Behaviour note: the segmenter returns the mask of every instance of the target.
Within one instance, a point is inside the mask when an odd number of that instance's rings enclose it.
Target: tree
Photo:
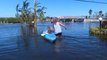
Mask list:
[[[16,17],[19,17],[18,8],[19,10],[19,4],[17,4],[16,7]]]
[[[90,8],[89,13],[89,19],[92,14],[92,10]]]
[[[22,2],[24,3],[23,4],[21,8],[20,9],[19,4],[17,4],[16,9],[16,17],[19,18],[20,17],[19,21],[20,19],[21,21],[22,22],[31,23],[33,20],[35,25],[37,21],[37,19],[42,20],[45,18],[45,15],[43,14],[47,13],[43,11],[47,8],[45,7],[40,6],[40,3],[37,3],[36,0],[34,0],[34,6],[33,10],[34,10],[33,12],[31,7],[29,7],[29,2],[26,0]]]
[[[37,15],[39,19],[39,20],[43,20],[45,17],[45,15],[43,14],[47,13],[43,11],[47,8],[46,7],[42,7],[37,10]]]
[[[31,9],[29,6],[29,2],[27,2],[27,0],[26,0],[22,2],[24,3],[23,4],[21,8],[20,9],[19,4],[17,4],[16,9],[16,13],[17,11],[16,16],[16,17],[20,17],[21,22],[24,23],[22,22],[28,23],[32,22],[30,21]]]
[[[103,15],[103,11],[99,11],[99,17],[102,17]]]

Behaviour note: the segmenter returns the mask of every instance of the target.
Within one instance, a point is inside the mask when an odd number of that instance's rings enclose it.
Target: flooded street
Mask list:
[[[66,28],[67,27],[66,31],[64,28],[62,28],[63,32],[63,39],[59,40],[58,39],[55,43],[51,43],[47,41],[42,37],[40,35],[45,29],[46,31],[47,25],[48,27],[51,23],[49,22],[45,23],[41,22],[43,23],[37,23],[38,29],[37,28],[38,35],[34,34],[33,28],[28,29],[28,27],[23,28],[22,29],[21,24],[0,24],[0,60],[107,60],[107,40],[102,40],[94,36],[92,36],[89,34],[89,30],[90,25],[92,26],[90,27],[95,27],[100,25],[97,23],[92,23],[89,25],[89,23],[65,23]]]

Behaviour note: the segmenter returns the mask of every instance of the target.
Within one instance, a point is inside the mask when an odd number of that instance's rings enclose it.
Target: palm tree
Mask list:
[[[102,17],[103,15],[103,11],[99,11],[99,17]]]
[[[92,10],[90,8],[89,13],[89,19],[92,14]]]
[[[43,14],[47,13],[43,11],[47,8],[46,7],[42,7],[38,9],[37,12],[37,13],[39,20],[43,20],[45,17],[45,15]]]
[[[26,0],[22,2],[24,3],[23,4],[21,8],[19,8],[19,4],[17,4],[16,9],[16,13],[17,11],[16,15],[18,18],[18,15],[21,19],[20,20],[27,23],[32,23],[32,21],[34,21],[34,25],[36,25],[37,21],[37,14],[40,19],[41,17],[41,21],[44,17],[44,13],[47,13],[43,11],[47,8],[45,7],[41,7],[39,4],[41,3],[36,3],[36,0],[34,0],[34,9],[33,7],[34,12],[32,12],[30,7],[29,6],[29,2],[27,2],[27,0]]]
[[[16,10],[18,17],[20,17],[23,23],[24,22],[29,23],[30,22],[30,18],[31,8],[29,8],[29,2],[27,2],[27,0],[26,0],[22,2],[24,3],[23,4],[21,8],[19,8],[19,4],[17,4],[16,9]]]
[[[16,6],[16,17],[18,17],[18,13],[19,5],[18,3]]]
[[[16,16],[17,20],[20,20],[19,17],[18,8],[19,10],[19,4],[17,4],[16,7]],[[20,21],[20,22],[21,22],[22,21]]]

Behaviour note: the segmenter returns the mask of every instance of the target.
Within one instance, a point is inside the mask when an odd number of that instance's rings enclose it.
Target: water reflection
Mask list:
[[[91,33],[90,32],[90,36],[94,36],[98,38],[98,39],[102,41],[106,41],[107,39],[107,35],[103,34],[97,34],[99,35],[95,34],[95,35]]]
[[[60,47],[62,39],[57,39],[54,44],[55,44],[55,52],[58,53],[60,52]]]
[[[26,25],[21,25],[21,33],[22,39],[24,43],[24,45],[26,48],[29,47],[31,41],[35,41],[35,44],[37,44],[37,41],[38,37],[36,28],[32,26]]]

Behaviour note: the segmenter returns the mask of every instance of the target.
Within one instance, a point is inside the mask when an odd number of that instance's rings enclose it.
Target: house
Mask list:
[[[86,17],[80,16],[58,16],[60,17],[56,17],[60,20],[66,22],[83,22],[85,18]]]

